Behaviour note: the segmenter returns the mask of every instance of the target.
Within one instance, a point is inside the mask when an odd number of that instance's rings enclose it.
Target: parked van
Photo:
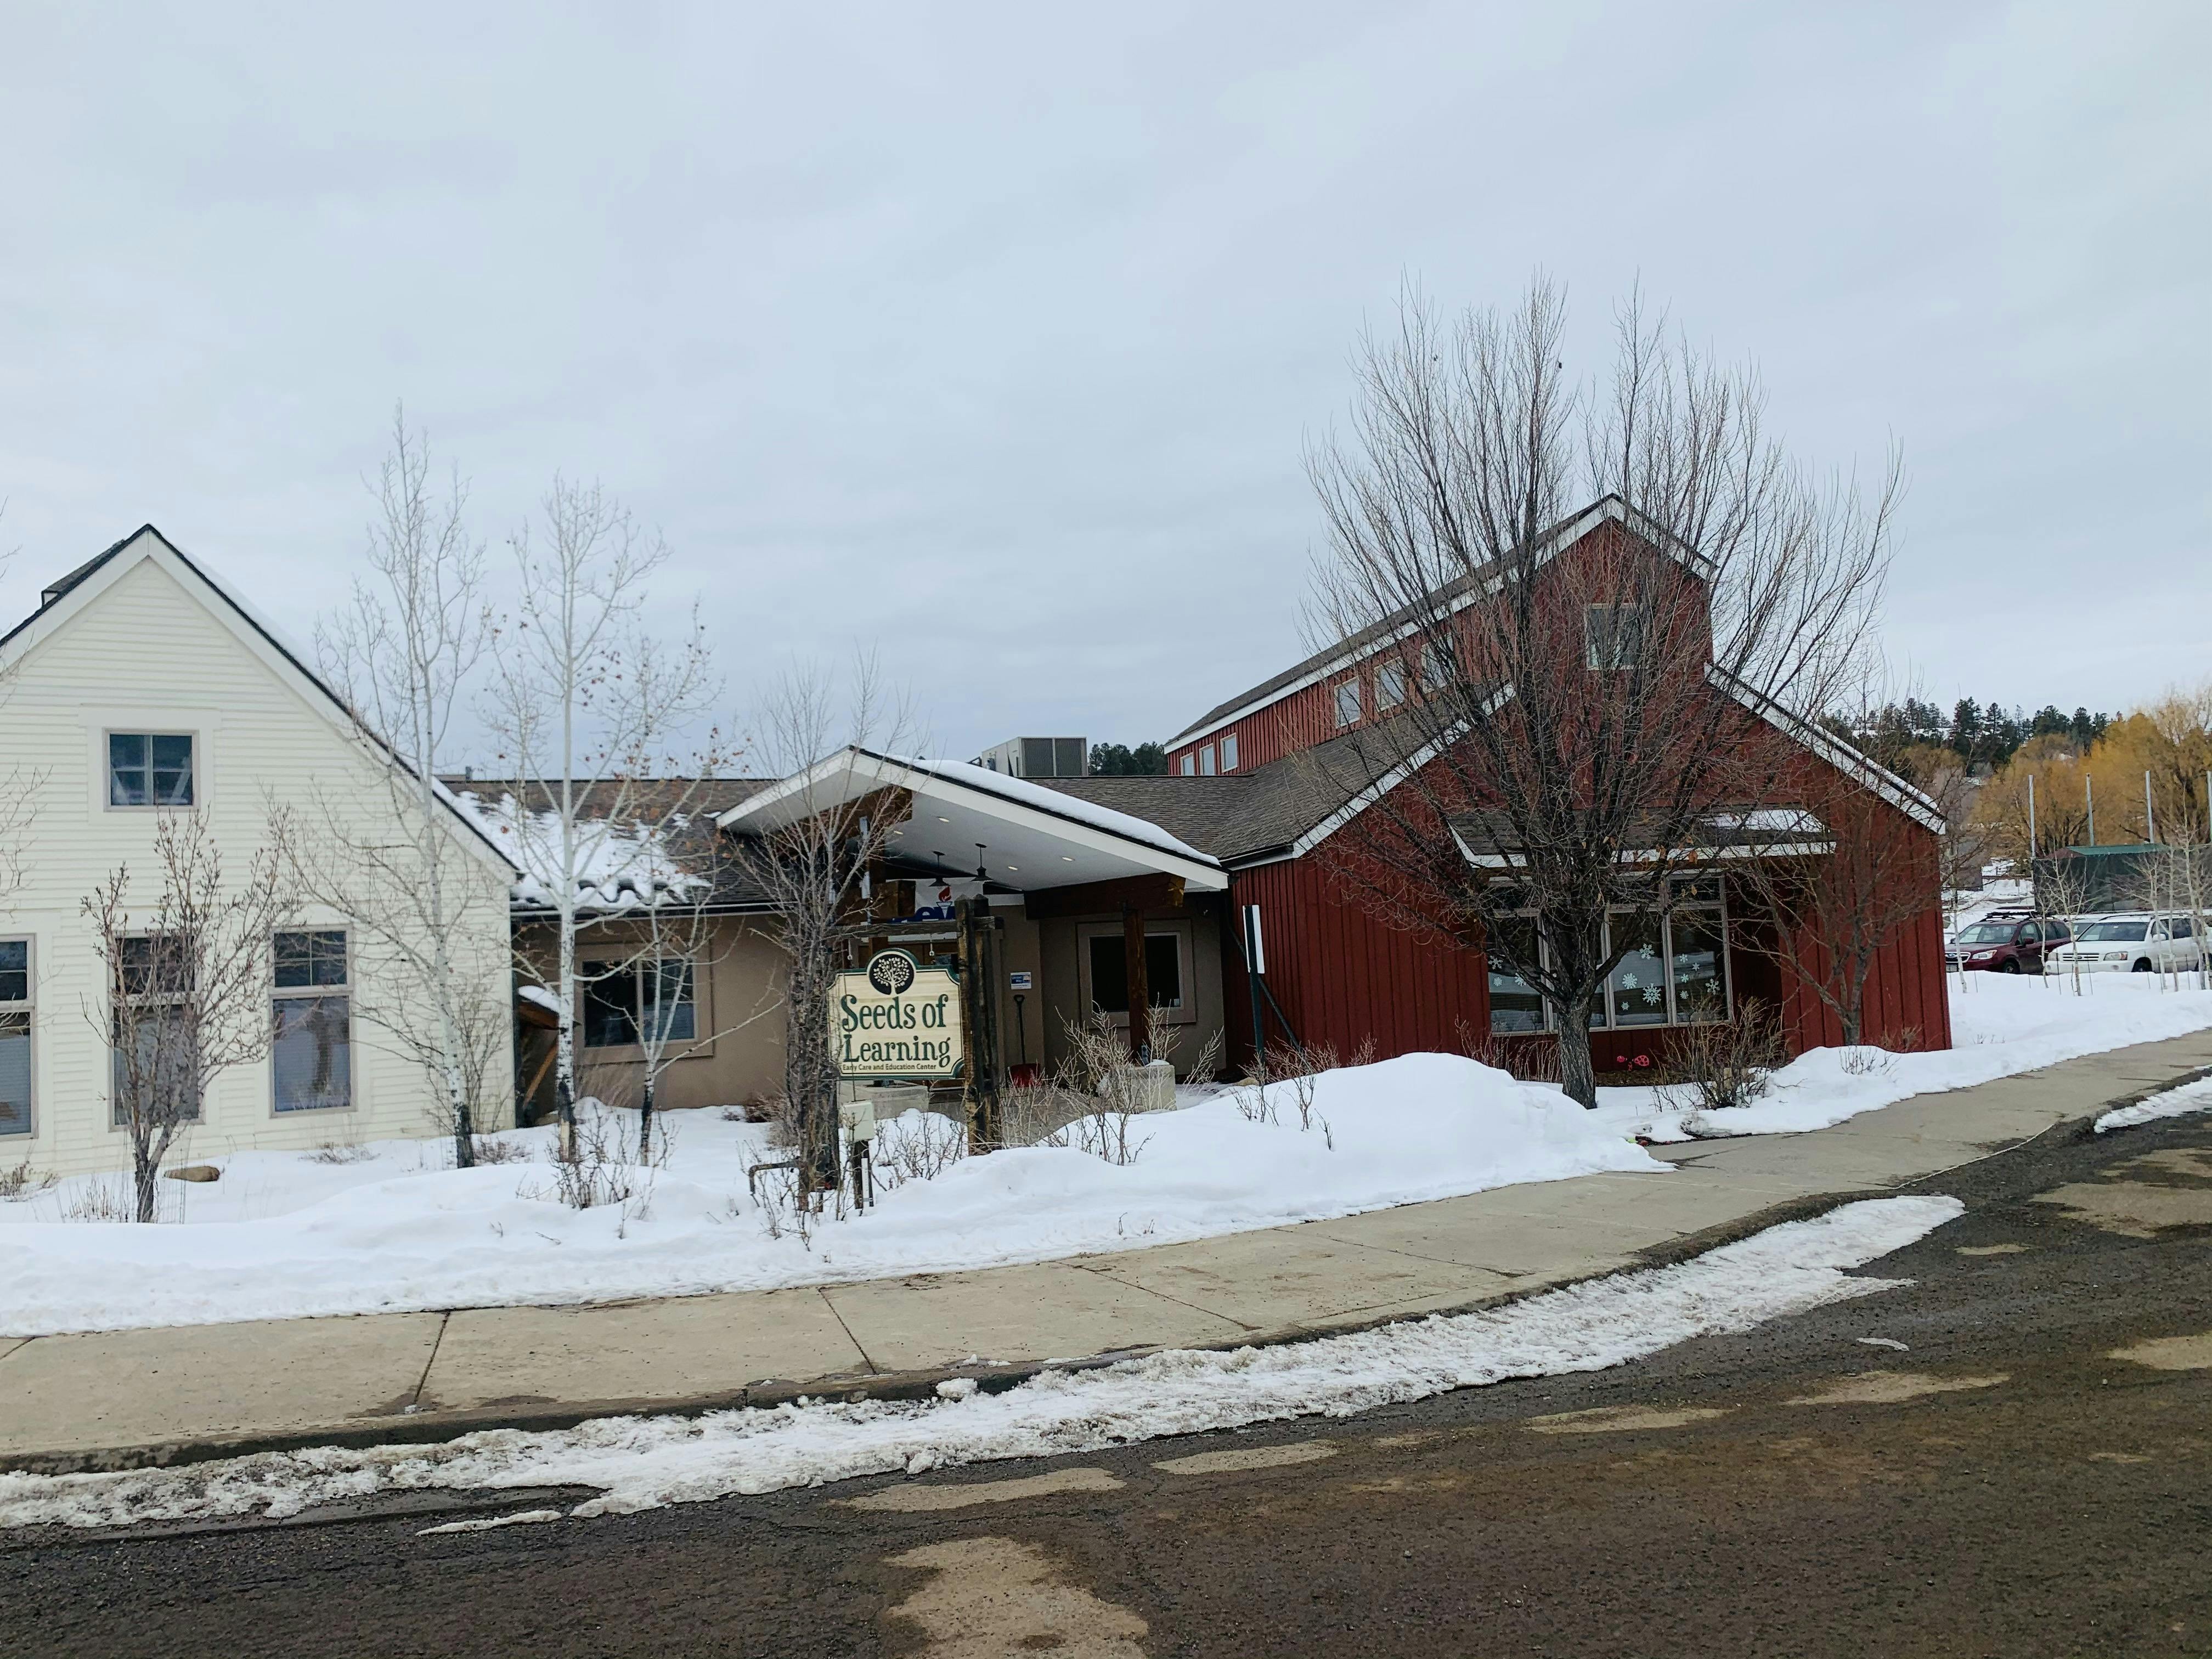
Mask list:
[[[2198,935],[2192,916],[2172,913],[2124,913],[2082,919],[2077,925],[2072,944],[2047,951],[2044,962],[2045,973],[2193,971],[2199,968],[2204,939]]]

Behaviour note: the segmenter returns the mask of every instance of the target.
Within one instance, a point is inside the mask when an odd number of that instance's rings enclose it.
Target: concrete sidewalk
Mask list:
[[[65,1470],[138,1466],[302,1444],[438,1439],[488,1425],[553,1427],[608,1413],[772,1403],[797,1395],[921,1394],[947,1375],[1021,1376],[1041,1366],[1179,1346],[1227,1346],[1286,1340],[1480,1304],[1670,1255],[1839,1197],[1882,1192],[1963,1164],[2212,1065],[2212,1031],[2082,1058],[1984,1085],[1917,1098],[1810,1134],[1698,1142],[1655,1150],[1678,1167],[1669,1175],[1596,1174],[1319,1222],[1034,1266],[823,1286],[559,1309],[502,1308],[174,1328],[0,1341],[0,1469]]]

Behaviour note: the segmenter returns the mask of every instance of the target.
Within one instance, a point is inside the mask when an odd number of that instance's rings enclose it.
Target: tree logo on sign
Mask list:
[[[904,992],[915,982],[916,969],[914,959],[904,952],[893,951],[880,953],[871,961],[866,970],[866,977],[871,986],[880,994],[895,996]]]

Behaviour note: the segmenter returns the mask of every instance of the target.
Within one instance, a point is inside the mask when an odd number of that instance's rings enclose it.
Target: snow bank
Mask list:
[[[1849,1272],[1918,1240],[1964,1210],[1954,1198],[1911,1197],[1847,1204],[1815,1220],[1778,1226],[1685,1263],[1590,1281],[1491,1310],[1401,1323],[1363,1333],[1231,1353],[1173,1351],[1085,1372],[1048,1372],[1001,1394],[963,1392],[928,1402],[808,1403],[684,1418],[605,1418],[561,1432],[486,1431],[443,1444],[268,1454],[174,1469],[58,1476],[0,1474],[0,1526],[109,1527],[149,1521],[294,1515],[315,1505],[393,1492],[594,1486],[603,1493],[570,1514],[617,1513],[951,1464],[1084,1452],[1159,1437],[1314,1415],[1336,1418],[1510,1378],[1595,1370],[1630,1362],[1695,1336],[1734,1332],[1910,1281],[1850,1277]]]
[[[1896,1055],[1875,1048],[1813,1050],[1777,1071],[1771,1095],[1752,1105],[1711,1115],[1705,1124],[1707,1133],[1733,1134],[1796,1133],[1824,1127],[1918,1095],[1976,1085],[2079,1056],[2212,1027],[2212,991],[2162,989],[2159,976],[2146,975],[2085,975],[2078,995],[2070,978],[1974,974],[1962,993],[1952,979],[1949,1000],[1955,1047],[1945,1051]],[[1664,1089],[1601,1089],[1600,1116],[1619,1133],[1664,1141],[1686,1139],[1684,1104]]]
[[[1190,1239],[1601,1170],[1665,1170],[1647,1153],[1558,1094],[1456,1056],[1420,1054],[1326,1074],[1316,1082],[1314,1127],[1304,1131],[1290,1085],[1269,1091],[1274,1122],[1249,1121],[1230,1091],[1132,1123],[1136,1160],[1120,1167],[1075,1148],[1034,1147],[962,1160],[933,1179],[901,1185],[867,1213],[777,1237],[746,1189],[745,1167],[777,1158],[760,1129],[708,1111],[663,1115],[672,1149],[641,1198],[624,1205],[574,1211],[553,1198],[550,1131],[508,1132],[533,1161],[452,1170],[441,1142],[375,1142],[362,1162],[331,1165],[300,1152],[242,1152],[219,1158],[220,1182],[165,1194],[182,1226],[63,1220],[97,1177],[79,1177],[0,1211],[0,1335],[453,1307],[560,1304],[781,1286],[990,1267]],[[948,1126],[913,1113],[886,1130],[894,1137]],[[615,1133],[634,1146],[636,1116],[621,1113]]]
[[[2157,1094],[2133,1105],[2106,1113],[2094,1121],[2094,1129],[2100,1133],[2196,1112],[2212,1111],[2212,1079],[2206,1079]]]

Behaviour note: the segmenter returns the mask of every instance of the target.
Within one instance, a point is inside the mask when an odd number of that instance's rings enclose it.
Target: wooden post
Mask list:
[[[1123,906],[1124,953],[1131,1055],[1137,1064],[1147,1063],[1151,1058],[1149,991],[1146,951],[1145,921],[1142,910],[1134,905]]]
[[[988,899],[980,896],[957,902],[958,945],[966,1048],[966,1085],[970,1152],[981,1153],[994,1150],[1001,1141],[1000,1103],[1003,1084],[997,1004],[999,960],[998,920],[990,915]]]

